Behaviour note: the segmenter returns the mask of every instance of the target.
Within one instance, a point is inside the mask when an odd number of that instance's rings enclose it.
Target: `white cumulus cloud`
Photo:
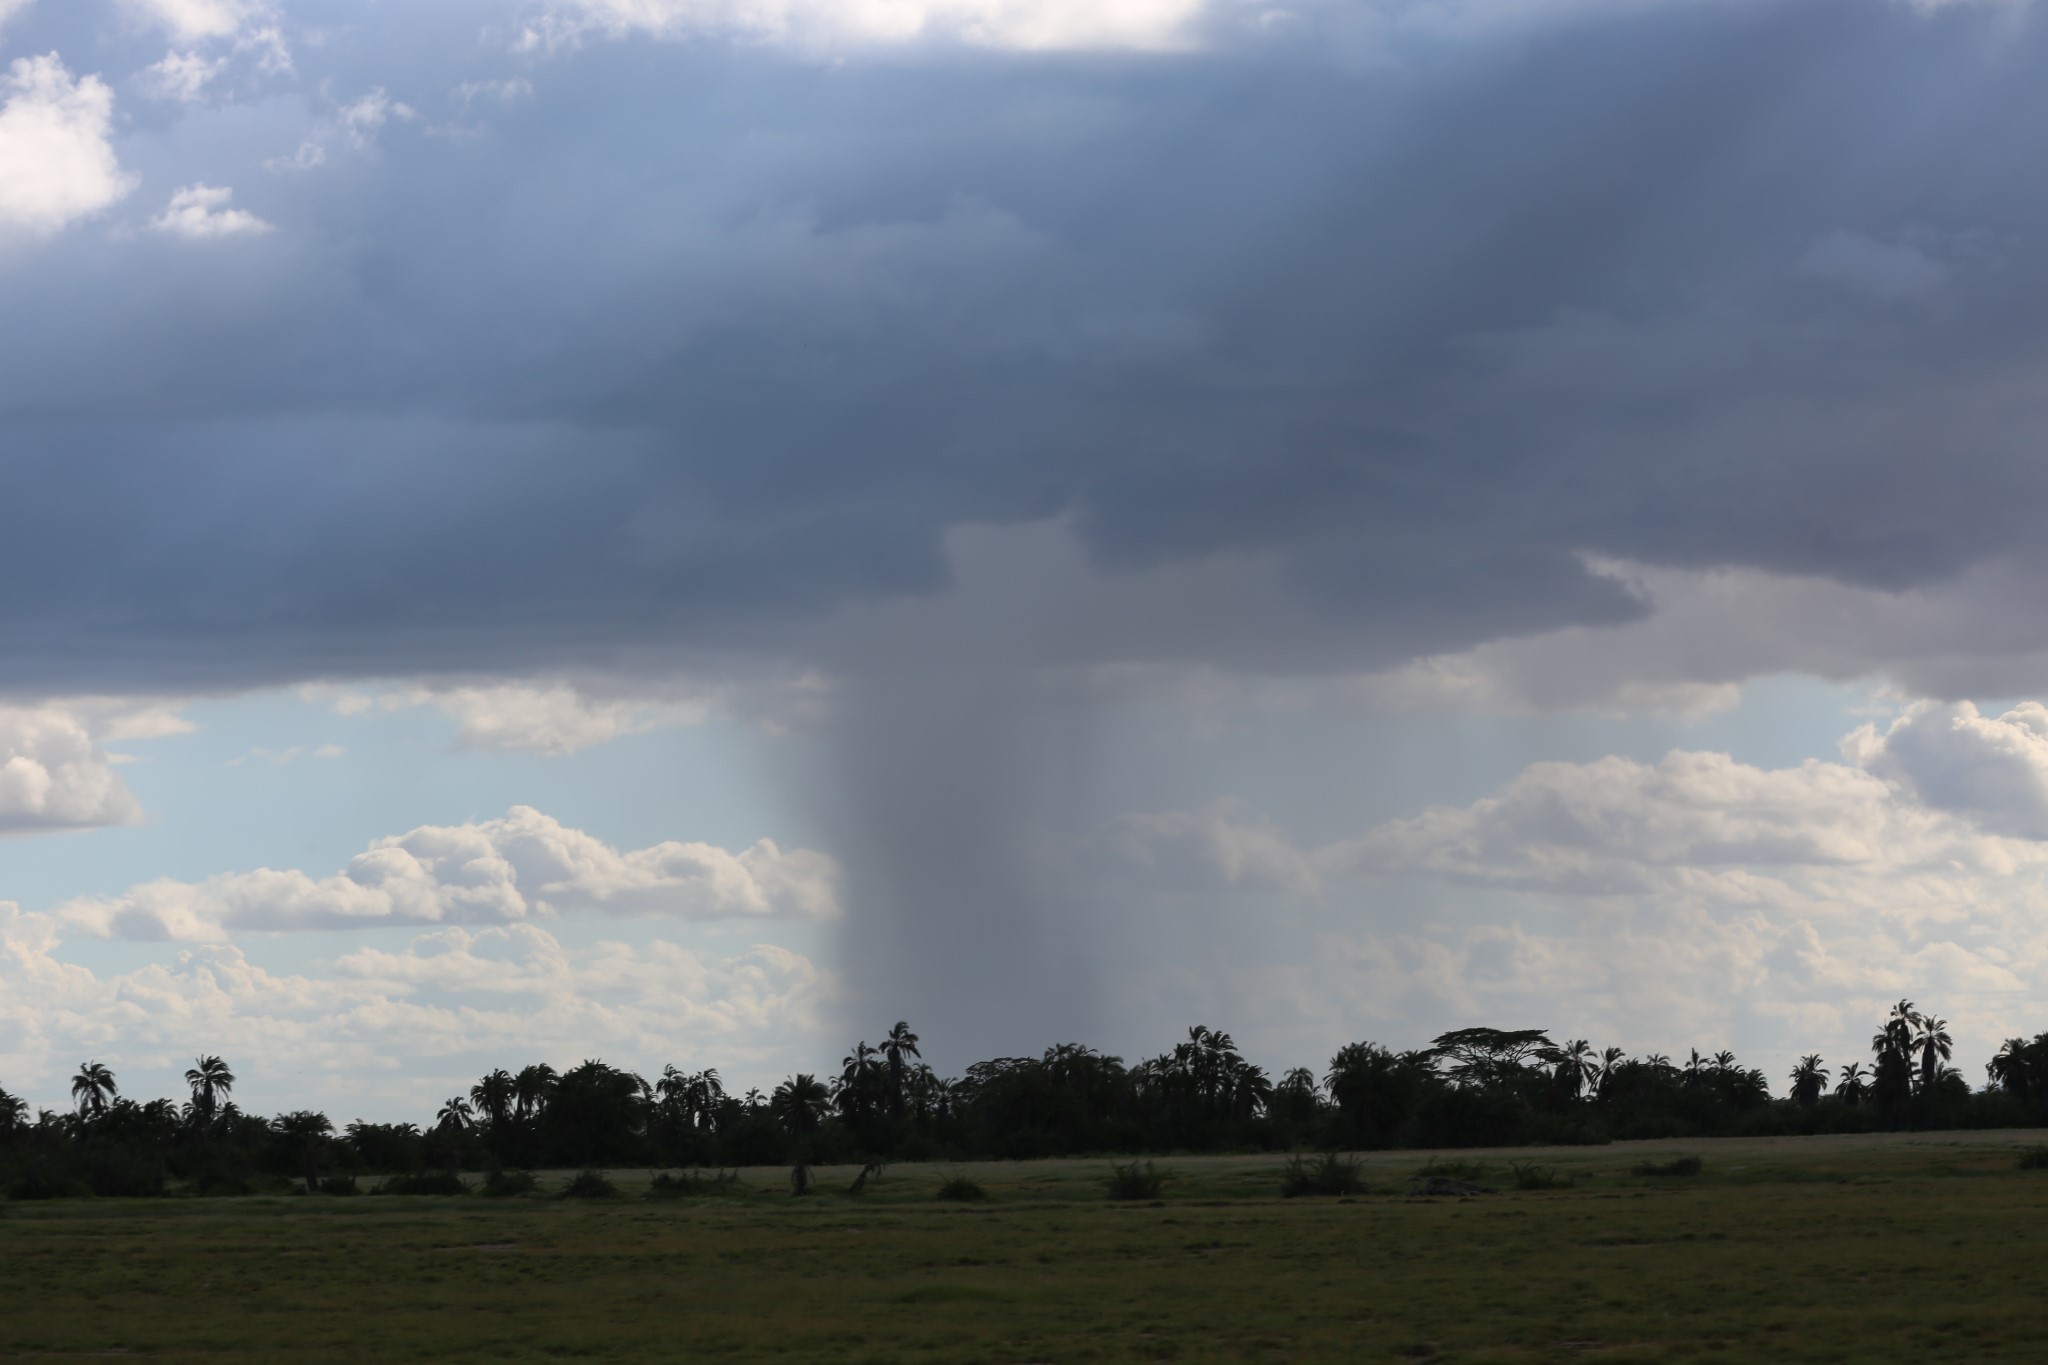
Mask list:
[[[354,148],[363,149],[372,144],[380,130],[392,120],[408,121],[417,117],[416,111],[406,104],[391,97],[385,89],[378,87],[338,110],[336,123]]]
[[[715,699],[692,697],[669,701],[595,699],[566,684],[543,685],[505,684],[398,693],[401,701],[430,704],[458,722],[457,745],[462,748],[564,755],[623,737],[666,726],[702,724],[714,714]]]
[[[81,717],[62,707],[47,705],[31,707],[0,707],[0,834],[76,829],[136,823],[142,811],[134,795],[114,770],[111,756],[101,749]]]
[[[464,750],[564,755],[658,729],[701,725],[720,719],[734,719],[776,732],[796,728],[816,718],[826,698],[827,686],[815,674],[770,676],[741,682],[684,675],[656,680],[624,678],[547,678],[502,682],[433,681],[383,684],[366,688],[308,685],[300,695],[350,717],[428,706],[456,722],[455,747]]]
[[[359,153],[374,148],[381,131],[390,123],[416,120],[419,116],[411,106],[393,98],[383,87],[376,87],[354,100],[337,107],[332,115],[319,121],[291,156],[271,158],[264,163],[266,169],[276,173],[311,170],[326,163],[330,146],[341,142]]]
[[[273,12],[269,0],[125,0],[126,8],[143,21],[162,27],[180,42],[234,37],[243,31],[244,27],[262,21]]]
[[[1881,732],[1875,725],[1865,726],[1845,741],[1845,751],[1869,771],[1904,784],[1928,807],[1964,815],[1991,832],[2027,839],[2048,840],[2048,707],[2029,700],[1996,717],[1982,715],[1973,703],[1919,703]]]
[[[134,182],[121,168],[110,140],[114,103],[113,91],[96,75],[74,78],[56,53],[14,60],[0,86],[0,229],[13,228],[44,236],[106,209],[130,193]]]
[[[190,104],[201,102],[205,97],[205,89],[227,66],[225,57],[208,58],[197,52],[180,52],[173,50],[146,69],[141,80],[144,90],[155,97]]]
[[[1302,991],[1357,1002],[1390,1028],[1428,1032],[1481,1018],[1529,1018],[1644,1046],[1682,1048],[1704,1038],[1751,1039],[1790,1058],[1807,1050],[1856,1053],[1886,1004],[1908,995],[1950,1016],[1971,1070],[2010,1033],[2037,1030],[2048,1006],[2048,946],[2038,933],[2039,907],[2048,896],[2048,709],[2031,702],[1994,717],[1967,706],[1914,705],[1888,726],[1865,726],[1843,741],[1844,760],[1761,768],[1719,753],[1676,751],[1648,764],[1625,757],[1533,764],[1481,800],[1428,809],[1328,844],[1309,846],[1228,806],[1122,819],[1093,849],[1121,852],[1125,872],[1152,878],[1163,893],[1317,894],[1324,905],[1319,959]]]
[[[653,914],[685,919],[792,917],[822,919],[838,914],[840,870],[834,860],[818,852],[783,849],[767,838],[737,853],[704,843],[667,842],[626,852],[522,805],[498,819],[460,826],[427,826],[373,843],[340,873],[318,877],[299,870],[261,869],[188,882],[167,879],[139,885],[116,897],[79,899],[60,908],[61,921],[80,932],[106,938],[218,942],[240,931],[280,931],[444,924],[494,925],[519,923],[565,913]]]
[[[1207,0],[560,0],[543,8],[521,31],[521,47],[559,47],[593,33],[616,37],[638,32],[660,36],[715,34],[807,48],[939,41],[1002,49],[1041,51],[1106,49],[1171,50],[1190,45],[1193,27],[1208,8]]]
[[[513,104],[534,97],[534,87],[530,80],[522,78],[464,81],[450,90],[450,102],[466,109],[480,101],[492,101],[505,104]]]
[[[151,220],[151,228],[189,240],[208,240],[230,237],[259,235],[272,231],[274,226],[246,210],[229,207],[233,197],[232,189],[201,184],[193,184],[175,190],[165,210]]]
[[[663,940],[570,947],[535,925],[438,929],[397,950],[363,950],[333,961],[279,972],[231,944],[193,947],[129,971],[99,972],[67,958],[60,924],[0,901],[0,1071],[12,1091],[53,1107],[64,1104],[65,1078],[80,1056],[98,1056],[113,1067],[126,1090],[144,1094],[177,1093],[179,1073],[197,1051],[219,1052],[232,1060],[251,1108],[321,1107],[340,1123],[352,1117],[419,1120],[444,1095],[473,1081],[477,1056],[508,1067],[546,1059],[561,1068],[593,1055],[652,1073],[664,1061],[716,1063],[735,1079],[751,1067],[764,1082],[792,1067],[820,1030],[819,1013],[833,989],[828,975],[801,955],[767,944],[715,957]]]

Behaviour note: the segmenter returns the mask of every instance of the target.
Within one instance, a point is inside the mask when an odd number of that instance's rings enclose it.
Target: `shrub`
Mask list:
[[[194,1173],[190,1183],[193,1192],[206,1196],[245,1196],[255,1192],[249,1178],[222,1162],[212,1162]]]
[[[651,1181],[648,1197],[655,1199],[681,1198],[719,1193],[739,1184],[738,1172],[728,1173],[722,1170],[710,1178],[700,1172],[671,1175],[667,1172],[657,1173]]]
[[[532,1173],[524,1170],[506,1171],[501,1169],[489,1172],[481,1191],[485,1195],[491,1197],[509,1197],[533,1193],[538,1190],[538,1182]]]
[[[942,1183],[936,1194],[937,1199],[964,1202],[981,1201],[987,1198],[986,1191],[979,1183],[963,1175],[956,1174]]]
[[[563,1191],[562,1198],[587,1199],[604,1199],[615,1198],[618,1194],[617,1189],[602,1172],[595,1170],[585,1170],[575,1177]]]
[[[2048,1169],[2048,1146],[2036,1145],[2020,1151],[2016,1165],[2022,1170]]]
[[[155,1162],[124,1154],[116,1154],[101,1157],[93,1162],[87,1175],[92,1194],[108,1197],[144,1197],[164,1193],[161,1169]]]
[[[1291,1157],[1283,1172],[1282,1194],[1287,1197],[1323,1195],[1328,1196],[1354,1195],[1363,1192],[1364,1186],[1359,1174],[1360,1164],[1357,1159],[1341,1157],[1334,1151],[1314,1159],[1297,1156]]]
[[[1481,1163],[1463,1160],[1445,1161],[1433,1157],[1425,1166],[1414,1174],[1420,1179],[1439,1178],[1481,1184],[1487,1177],[1487,1168]]]
[[[8,1198],[18,1201],[36,1201],[56,1199],[90,1197],[93,1191],[84,1182],[71,1178],[50,1176],[40,1170],[32,1169],[7,1188]]]
[[[1635,1175],[1650,1177],[1689,1177],[1698,1175],[1703,1168],[1702,1158],[1696,1156],[1684,1156],[1662,1163],[1644,1161],[1632,1168]]]
[[[1141,1165],[1135,1161],[1128,1164],[1112,1164],[1108,1186],[1108,1197],[1112,1200],[1136,1200],[1147,1201],[1159,1198],[1169,1175],[1156,1170],[1154,1163],[1148,1160]]]
[[[321,1195],[342,1196],[354,1196],[361,1193],[355,1175],[336,1175],[322,1178],[318,1181],[317,1190]]]
[[[469,1186],[453,1171],[391,1176],[370,1192],[374,1195],[430,1196],[459,1196],[469,1192]]]
[[[1542,1190],[1570,1188],[1575,1184],[1573,1177],[1559,1172],[1554,1168],[1539,1165],[1532,1161],[1510,1163],[1514,1188],[1518,1190]]]

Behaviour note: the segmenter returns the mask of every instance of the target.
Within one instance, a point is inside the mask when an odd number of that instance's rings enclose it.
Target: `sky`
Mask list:
[[[2048,538],[2048,179],[2048,15],[2019,0],[0,0],[0,1087],[57,1108],[82,1061],[106,1061],[132,1095],[174,1095],[195,1055],[226,1055],[247,1108],[415,1121],[498,1065],[717,1066],[735,1091],[818,1070],[907,1018],[939,1071],[1077,1040],[1136,1059],[1207,1023],[1276,1072],[1364,1039],[1403,1049],[1481,1023],[1664,1053],[1733,1049],[1777,1084],[1802,1053],[1853,1061],[1897,998],[1943,1016],[1972,1079],[2003,1038],[2048,1028]]]

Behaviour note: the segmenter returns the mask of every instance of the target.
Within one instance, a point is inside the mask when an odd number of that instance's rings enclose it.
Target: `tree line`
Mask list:
[[[1633,1055],[1536,1030],[1459,1029],[1405,1052],[1362,1041],[1341,1047],[1321,1072],[1300,1066],[1275,1077],[1243,1057],[1228,1033],[1197,1025],[1169,1050],[1133,1063],[1080,1044],[1058,1044],[1037,1056],[993,1058],[943,1078],[922,1060],[919,1036],[900,1021],[877,1044],[855,1043],[834,1073],[795,1073],[769,1091],[729,1092],[715,1067],[688,1072],[669,1065],[653,1079],[593,1059],[559,1072],[545,1063],[489,1072],[423,1124],[353,1122],[340,1129],[323,1113],[248,1114],[234,1103],[235,1073],[220,1056],[201,1056],[185,1074],[187,1098],[139,1101],[121,1094],[114,1072],[97,1060],[81,1065],[71,1084],[72,1108],[37,1112],[0,1089],[0,1187],[16,1198],[58,1194],[237,1193],[289,1181],[310,1190],[353,1187],[353,1175],[618,1166],[700,1167],[914,1160],[1019,1159],[1063,1155],[1592,1143],[1621,1139],[1847,1132],[1910,1128],[2032,1126],[2048,1121],[2048,1033],[2006,1041],[1977,1090],[1951,1064],[1952,1042],[1945,1021],[1901,999],[1873,1032],[1869,1055],[1832,1069],[1818,1054],[1800,1058],[1779,1098],[1760,1069],[1744,1068],[1731,1052]]]

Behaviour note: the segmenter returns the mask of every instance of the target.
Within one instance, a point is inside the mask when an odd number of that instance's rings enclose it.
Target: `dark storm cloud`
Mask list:
[[[764,654],[818,662],[812,624],[842,604],[942,588],[948,527],[1066,517],[1105,576],[1199,567],[1212,605],[1044,643],[1049,656],[1183,658],[1278,671],[1360,667],[1569,623],[1626,620],[1641,605],[1579,564],[1586,552],[1683,565],[1740,564],[1897,588],[2028,549],[2041,497],[2039,358],[2045,35],[2007,8],[1856,3],[1676,4],[1521,27],[1511,39],[1419,38],[1372,61],[1331,59],[1316,26],[1176,57],[867,54],[837,66],[725,43],[600,42],[524,64],[477,41],[502,5],[380,11],[298,50],[300,77],[240,106],[173,117],[119,82],[157,49],[38,9],[8,34],[8,56],[58,47],[74,70],[106,68],[134,122],[116,145],[141,185],[109,222],[137,229],[183,183],[226,183],[277,231],[227,245],[87,225],[0,257],[0,383],[7,534],[0,538],[0,687],[129,689]],[[359,149],[336,130],[337,109],[377,86],[415,108]],[[465,110],[448,92],[463,79],[528,77],[534,98]],[[327,163],[300,173],[258,168],[324,136]],[[1236,563],[1266,576],[1260,592],[1215,591]]]

